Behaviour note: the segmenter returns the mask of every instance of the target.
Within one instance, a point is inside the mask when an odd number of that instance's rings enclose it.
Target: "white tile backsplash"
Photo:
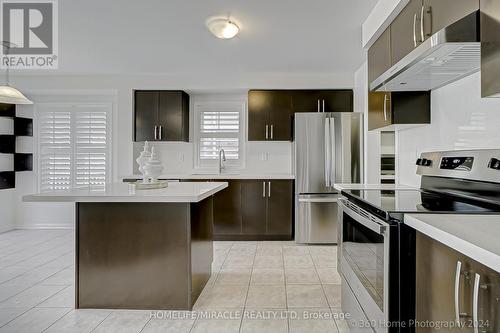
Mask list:
[[[480,72],[431,92],[431,125],[406,130],[398,132],[398,141],[399,147],[398,152],[399,172],[398,177],[401,184],[420,186],[420,177],[415,174],[415,161],[422,151],[473,149],[500,148],[500,98],[480,98]]]
[[[246,154],[244,167],[237,172],[244,174],[292,174],[292,160],[293,142],[246,142]],[[163,164],[164,168],[163,174],[188,174],[198,172],[194,169],[194,143],[155,142],[154,144],[158,153],[159,157]],[[133,142],[134,157],[133,168],[134,174],[138,174],[138,168],[135,160],[143,148],[143,142]]]

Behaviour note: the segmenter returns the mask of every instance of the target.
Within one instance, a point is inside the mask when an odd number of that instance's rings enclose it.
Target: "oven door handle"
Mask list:
[[[344,212],[347,214],[357,222],[380,235],[385,236],[386,226],[365,217],[356,212],[347,206],[347,200],[344,198],[339,198],[338,202]]]

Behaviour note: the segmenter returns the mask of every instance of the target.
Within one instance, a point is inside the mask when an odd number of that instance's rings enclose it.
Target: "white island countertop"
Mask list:
[[[466,215],[444,214],[411,214],[405,216],[404,223],[424,234],[447,246],[500,273],[500,215]]]
[[[75,189],[73,190],[42,193],[23,196],[23,201],[30,202],[149,202],[172,203],[181,203],[198,202],[224,189],[228,186],[228,182],[169,182],[168,187],[160,189],[140,190],[135,189],[134,185],[126,183],[116,183],[108,184],[104,190]]]

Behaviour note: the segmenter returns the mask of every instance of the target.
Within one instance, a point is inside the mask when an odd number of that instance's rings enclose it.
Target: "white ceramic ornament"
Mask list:
[[[142,175],[143,181],[143,183],[147,183],[146,173],[145,172],[144,167],[146,163],[150,158],[151,157],[151,153],[149,150],[149,145],[148,141],[145,141],[145,143],[143,147],[143,151],[141,152],[139,156],[136,160],[139,166],[139,171]]]
[[[148,178],[150,183],[156,183],[158,182],[158,178],[161,174],[163,170],[163,165],[162,167],[161,161],[158,160],[154,145],[153,145],[151,149],[151,154],[150,158],[146,161],[144,168],[145,173],[147,178]]]

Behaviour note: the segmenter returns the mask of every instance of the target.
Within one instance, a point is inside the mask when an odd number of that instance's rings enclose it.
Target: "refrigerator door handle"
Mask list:
[[[325,175],[325,187],[328,188],[329,186],[329,177],[330,173],[329,169],[330,165],[330,133],[329,135],[330,127],[330,118],[326,117],[325,120],[325,166],[324,164],[325,171],[324,169]]]
[[[336,148],[335,143],[335,125],[334,127],[335,122],[334,118],[330,118],[330,132],[329,130],[330,138],[330,166],[329,171],[330,169],[329,182],[330,182],[329,186],[332,187],[334,186],[335,178],[335,170],[336,162],[335,157],[336,159],[335,152]]]

